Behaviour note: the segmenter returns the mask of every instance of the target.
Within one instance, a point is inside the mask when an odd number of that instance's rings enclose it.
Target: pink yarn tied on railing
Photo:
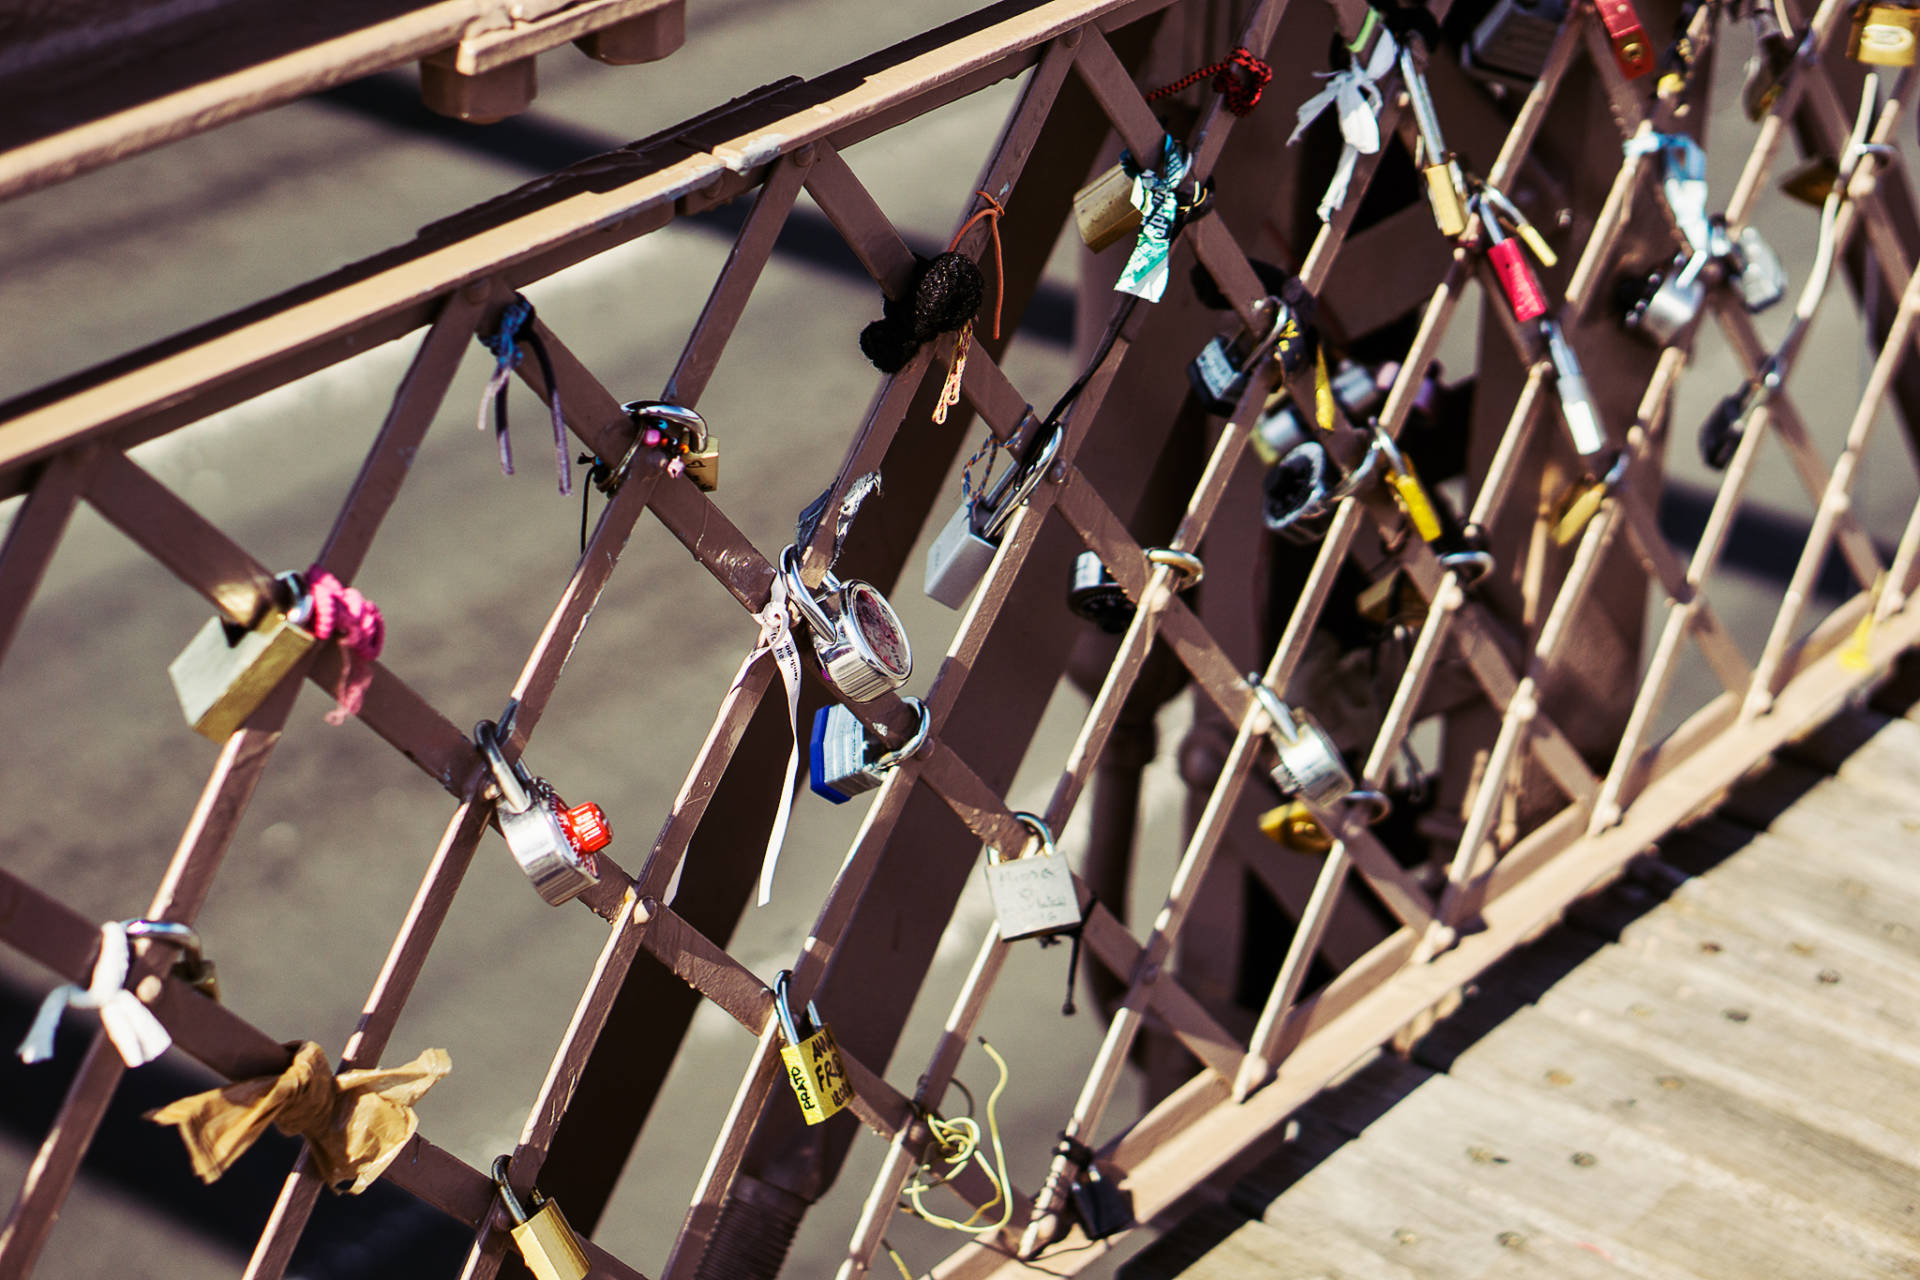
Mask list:
[[[379,607],[356,588],[346,586],[333,574],[315,564],[307,573],[307,586],[312,601],[311,630],[319,641],[337,640],[343,649],[342,672],[336,692],[336,707],[324,717],[331,724],[340,724],[360,711],[373,674],[373,665],[384,645],[384,621]]]

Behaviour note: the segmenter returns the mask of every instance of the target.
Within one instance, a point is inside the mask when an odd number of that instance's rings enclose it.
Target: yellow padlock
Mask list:
[[[591,1270],[591,1265],[576,1235],[554,1202],[533,1191],[534,1212],[529,1216],[508,1182],[509,1157],[503,1155],[494,1160],[492,1175],[499,1194],[512,1222],[510,1237],[536,1280],[584,1280]]]
[[[1872,3],[1863,0],[1854,8],[1849,34],[1848,55],[1866,65],[1903,67],[1913,65],[1920,36],[1920,8],[1888,3]]]
[[[1373,450],[1377,450],[1386,468],[1385,479],[1419,537],[1425,542],[1432,543],[1442,535],[1442,528],[1437,511],[1415,472],[1412,464],[1399,449],[1396,441],[1375,422]]]
[[[788,995],[791,971],[781,970],[774,982],[775,1013],[785,1042],[780,1051],[785,1073],[808,1125],[820,1124],[843,1109],[853,1097],[852,1089],[830,1029],[822,1023],[811,1001],[808,1007],[808,1030],[803,1033],[791,1011]]]
[[[1294,800],[1266,811],[1259,819],[1260,829],[1270,840],[1298,853],[1316,855],[1326,854],[1332,847],[1333,840],[1300,801]]]

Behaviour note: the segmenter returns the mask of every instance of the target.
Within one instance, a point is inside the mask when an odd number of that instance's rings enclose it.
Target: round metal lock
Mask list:
[[[824,580],[822,594],[817,598],[801,578],[797,550],[790,545],[782,554],[781,566],[791,597],[813,632],[813,643],[825,679],[850,701],[867,701],[904,684],[912,672],[911,644],[904,627],[881,591],[860,580],[839,581],[829,573]]]
[[[1253,691],[1274,725],[1277,760],[1272,776],[1284,795],[1297,797],[1314,806],[1326,809],[1338,803],[1354,791],[1355,784],[1335,744],[1308,713],[1290,708],[1257,678],[1251,681]]]

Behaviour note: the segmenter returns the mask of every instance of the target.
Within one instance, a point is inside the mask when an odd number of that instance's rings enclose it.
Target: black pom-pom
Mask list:
[[[872,322],[861,331],[859,342],[862,353],[883,373],[896,373],[903,369],[921,345],[907,327],[884,318]]]
[[[939,334],[957,330],[977,315],[985,295],[984,278],[977,264],[970,258],[958,252],[947,252],[937,256],[923,267],[912,294],[914,302],[913,334],[923,342]]]

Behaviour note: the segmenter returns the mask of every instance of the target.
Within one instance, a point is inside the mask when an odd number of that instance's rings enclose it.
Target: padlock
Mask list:
[[[776,977],[773,988],[776,1019],[784,1042],[780,1051],[787,1078],[808,1125],[820,1124],[844,1108],[853,1097],[852,1088],[830,1029],[821,1020],[814,1004],[809,1001],[807,1026],[803,1029],[797,1022],[789,1005],[790,970],[782,970]]]
[[[510,1238],[536,1280],[582,1280],[591,1272],[591,1265],[578,1238],[555,1202],[543,1196],[537,1189],[532,1191],[533,1212],[530,1216],[511,1188],[509,1181],[509,1156],[496,1157],[492,1167],[492,1176],[502,1203],[511,1219]]]
[[[1517,321],[1524,324],[1537,320],[1548,311],[1545,294],[1524,257],[1520,242],[1505,235],[1494,208],[1482,191],[1482,197],[1474,202],[1488,237],[1487,256]]]
[[[1002,858],[997,848],[989,846],[985,876],[1003,940],[1010,941],[1077,929],[1083,922],[1078,895],[1067,860],[1059,855],[1049,829],[1037,815],[1017,811],[1012,815],[1032,832],[1038,844],[1037,852],[1013,858]]]
[[[1038,456],[1024,467],[1010,468],[993,488],[962,504],[929,548],[924,581],[926,595],[949,608],[960,609],[991,566],[1007,523],[1051,469],[1061,447],[1064,431],[1057,427],[1049,436]]]
[[[1813,156],[1804,160],[1786,173],[1780,184],[1782,191],[1794,199],[1817,208],[1822,208],[1839,179],[1838,164],[1831,156]]]
[[[1446,146],[1424,74],[1415,56],[1416,39],[1410,36],[1400,49],[1399,60],[1404,85],[1414,113],[1424,157],[1419,161],[1426,183],[1429,202],[1437,225],[1444,236],[1453,239],[1465,231],[1468,219],[1465,178],[1457,159]]]
[[[1912,5],[1859,0],[1853,11],[1847,48],[1848,56],[1866,65],[1904,67],[1915,64],[1916,42],[1920,37],[1920,8]]]
[[[1254,673],[1247,677],[1252,691],[1270,722],[1269,734],[1276,748],[1276,762],[1271,775],[1283,796],[1297,798],[1316,808],[1329,809],[1355,792],[1355,784],[1336,745],[1309,713],[1288,706]]]
[[[1278,356],[1278,345],[1284,333],[1298,340],[1304,332],[1289,307],[1277,298],[1270,297],[1258,303],[1256,309],[1269,317],[1266,332],[1256,340],[1250,332],[1242,330],[1230,340],[1222,335],[1215,335],[1187,366],[1188,381],[1196,396],[1210,413],[1222,416],[1231,415],[1245,387],[1248,377],[1262,360]]]
[[[1749,224],[1734,238],[1728,268],[1733,284],[1746,310],[1757,314],[1776,304],[1784,297],[1788,283],[1788,274],[1780,259],[1756,228]]]
[[[544,900],[553,906],[564,903],[599,881],[594,854],[611,842],[611,830],[599,805],[590,803],[568,808],[545,779],[530,775],[521,761],[509,766],[499,745],[497,728],[492,721],[481,721],[474,730],[475,743],[485,758],[499,797],[495,814],[512,856]]]
[[[1751,384],[1721,400],[1703,424],[1698,438],[1703,461],[1711,470],[1722,471],[1728,466],[1737,450],[1744,432],[1744,424],[1752,391]]]
[[[1372,449],[1379,451],[1380,459],[1385,468],[1383,478],[1394,494],[1400,507],[1422,541],[1432,543],[1442,535],[1442,528],[1437,511],[1412,465],[1398,447],[1397,442],[1376,421],[1370,423],[1373,436]]]
[[[878,788],[893,769],[917,752],[926,742],[930,728],[930,713],[922,700],[910,697],[902,700],[917,710],[918,726],[902,747],[875,755],[867,728],[843,703],[832,703],[816,711],[810,742],[809,784],[814,793],[834,804],[844,803],[854,795]]]
[[[1624,76],[1632,80],[1654,70],[1655,61],[1651,42],[1630,0],[1594,0],[1595,7],[1607,31],[1617,65]]]
[[[1650,275],[1623,319],[1625,326],[1664,348],[1699,317],[1707,291],[1702,275],[1709,258],[1704,248],[1667,270]]]
[[[717,488],[719,458],[717,440],[708,432],[704,417],[691,408],[663,401],[636,400],[621,406],[635,426],[635,436],[624,455],[598,485],[609,498],[617,493],[629,474],[635,460],[644,449],[665,447],[681,460],[686,476],[701,490],[711,492]],[[646,444],[649,427],[655,428],[672,443],[665,446]]]
[[[1388,369],[1397,371],[1398,365],[1383,366],[1378,372],[1342,356],[1336,364],[1330,377],[1330,391],[1349,421],[1365,421],[1385,400],[1385,390],[1394,380]],[[1283,387],[1276,391],[1249,440],[1251,448],[1263,464],[1270,466],[1310,437],[1298,411]]]
[[[840,581],[828,570],[817,598],[802,579],[797,548],[790,544],[781,555],[781,571],[786,579],[789,597],[809,626],[823,678],[850,701],[865,702],[904,684],[913,670],[910,643],[903,625],[880,590],[861,580]]]
[[[1565,547],[1579,537],[1600,507],[1606,497],[1617,490],[1624,480],[1631,456],[1623,450],[1603,477],[1596,478],[1590,474],[1584,475],[1569,485],[1555,505],[1551,535],[1556,545]]]
[[[247,720],[317,640],[308,629],[313,604],[301,574],[287,573],[276,576],[269,597],[261,601],[250,624],[244,627],[217,616],[207,622],[169,666],[169,674],[188,722],[201,735],[223,742]]]
[[[1746,67],[1742,91],[1743,108],[1750,120],[1759,121],[1772,107],[1783,91],[1796,59],[1794,46],[1782,27],[1773,0],[1752,0],[1749,17],[1755,39],[1755,49]]]
[[[1135,613],[1134,605],[1096,552],[1087,549],[1075,557],[1067,600],[1068,610],[1111,635],[1120,635],[1126,631]]]
[[[1562,414],[1576,448],[1583,457],[1594,457],[1607,448],[1607,436],[1601,425],[1580,366],[1558,323],[1550,318],[1540,320],[1556,375],[1556,388]]]
[[[1137,234],[1142,222],[1141,211],[1131,202],[1134,180],[1123,164],[1116,164],[1076,192],[1073,203],[1076,225],[1083,240],[1091,251],[1098,252]]]
[[[1463,68],[1482,78],[1526,89],[1539,78],[1567,12],[1567,0],[1498,0],[1473,30],[1460,55]]]
[[[142,919],[123,922],[128,940],[147,939],[163,943],[180,951],[180,957],[170,969],[171,975],[218,1003],[220,993],[215,963],[204,954],[200,938],[195,928],[183,923]]]
[[[1324,854],[1331,850],[1333,842],[1331,837],[1301,802],[1296,800],[1284,803],[1263,813],[1259,820],[1260,830],[1272,841],[1296,852],[1313,855]]]

